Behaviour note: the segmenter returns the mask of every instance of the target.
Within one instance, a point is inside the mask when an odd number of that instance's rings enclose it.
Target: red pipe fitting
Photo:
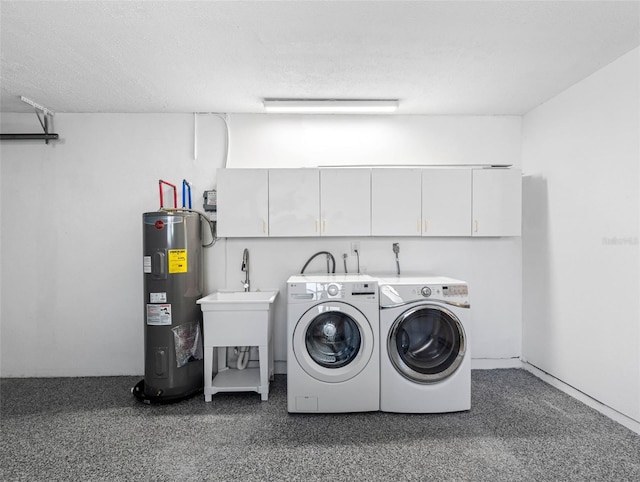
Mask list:
[[[159,180],[160,205],[160,209],[164,208],[163,191],[163,184],[164,184],[173,188],[174,208],[175,209],[177,209],[177,189],[175,185],[170,183],[163,180]]]

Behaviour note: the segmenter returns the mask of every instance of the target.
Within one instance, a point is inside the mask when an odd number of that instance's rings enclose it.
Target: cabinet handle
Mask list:
[[[322,232],[325,233],[326,231],[326,219],[322,221]]]
[[[474,220],[474,232],[478,233],[478,221],[476,220]]]
[[[423,233],[427,233],[428,229],[428,222],[425,218],[424,223],[424,229]]]
[[[318,230],[318,221],[316,218],[315,223],[315,231],[317,234]]]
[[[266,223],[263,219],[262,224],[262,230],[265,235],[266,233]]]

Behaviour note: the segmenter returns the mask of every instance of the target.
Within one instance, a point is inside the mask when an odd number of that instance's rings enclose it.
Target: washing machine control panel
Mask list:
[[[378,291],[378,287],[376,283],[364,282],[366,283],[354,283],[350,284],[351,291],[350,293],[351,295],[360,296],[377,295]]]
[[[289,297],[290,301],[295,301],[357,298],[362,300],[373,301],[378,301],[378,287],[376,282],[349,283],[330,281],[332,282],[314,282],[290,283],[288,287]]]
[[[327,298],[334,299],[342,299],[354,297],[377,297],[378,289],[376,283],[343,283],[331,282],[329,283],[318,283],[316,288],[319,295],[319,299]]]

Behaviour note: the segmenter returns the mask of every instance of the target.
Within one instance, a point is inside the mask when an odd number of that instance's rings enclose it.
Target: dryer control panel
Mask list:
[[[421,302],[439,302],[451,304],[464,307],[469,307],[469,294],[468,285],[463,282],[456,282],[452,280],[446,284],[435,284],[431,283],[427,284],[406,284],[401,282],[389,283],[382,281],[380,284],[380,307],[390,307],[412,303]]]
[[[450,296],[468,296],[468,287],[465,283],[465,285],[453,285],[443,286],[442,289],[443,294],[445,297]]]

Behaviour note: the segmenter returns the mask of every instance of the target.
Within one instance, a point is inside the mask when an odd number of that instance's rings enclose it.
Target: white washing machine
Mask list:
[[[439,413],[469,410],[471,406],[471,360],[469,347],[470,321],[470,308],[467,282],[443,277],[397,277],[379,279],[380,301],[380,368],[381,410],[387,412],[418,413]]]
[[[292,276],[287,282],[288,307],[287,312],[287,332],[288,340],[287,363],[287,395],[289,412],[315,412],[319,413],[376,411],[380,409],[379,346],[379,296],[377,279],[364,275],[329,274],[325,275],[304,275]]]

